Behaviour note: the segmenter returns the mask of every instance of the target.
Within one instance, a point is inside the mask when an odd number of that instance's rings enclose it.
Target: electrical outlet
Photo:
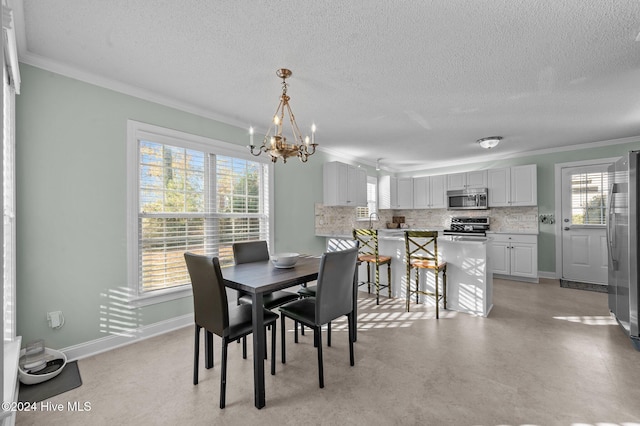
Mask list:
[[[54,311],[52,312],[48,312],[47,315],[47,319],[50,327],[55,329],[58,328],[62,327],[64,323],[64,318],[61,311]]]

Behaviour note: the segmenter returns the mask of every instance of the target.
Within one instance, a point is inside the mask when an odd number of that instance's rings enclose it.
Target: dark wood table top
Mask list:
[[[266,261],[254,262],[237,265],[232,265],[221,269],[224,281],[226,286],[237,290],[241,290],[248,293],[268,293],[312,281],[317,279],[320,266],[321,257],[301,256],[293,268],[278,268],[274,267],[271,261]]]

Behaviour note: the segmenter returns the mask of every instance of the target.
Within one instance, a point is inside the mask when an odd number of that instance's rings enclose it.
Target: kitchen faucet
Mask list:
[[[377,213],[375,212],[374,212],[369,215],[369,229],[371,229],[373,228],[372,221],[373,216],[375,216],[379,221],[380,219]]]

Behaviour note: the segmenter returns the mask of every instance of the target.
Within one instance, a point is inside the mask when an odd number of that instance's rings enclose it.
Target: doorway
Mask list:
[[[558,165],[560,177],[559,185],[560,203],[556,203],[559,218],[556,237],[560,247],[559,253],[560,261],[556,263],[560,268],[559,273],[561,280],[573,283],[603,285],[607,284],[608,259],[606,237],[606,228],[608,185],[608,167],[613,159],[604,159],[585,162],[556,165],[556,174],[558,178]]]

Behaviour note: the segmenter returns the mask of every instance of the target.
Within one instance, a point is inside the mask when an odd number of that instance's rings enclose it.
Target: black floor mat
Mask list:
[[[28,385],[20,383],[18,397],[18,401],[32,403],[39,402],[78,387],[82,385],[82,381],[79,370],[77,365],[77,361],[72,361],[67,363],[62,372],[57,376],[47,381],[38,384]]]
[[[580,282],[560,279],[560,286],[564,288],[568,288],[606,293],[608,292],[607,285],[587,283]]]

